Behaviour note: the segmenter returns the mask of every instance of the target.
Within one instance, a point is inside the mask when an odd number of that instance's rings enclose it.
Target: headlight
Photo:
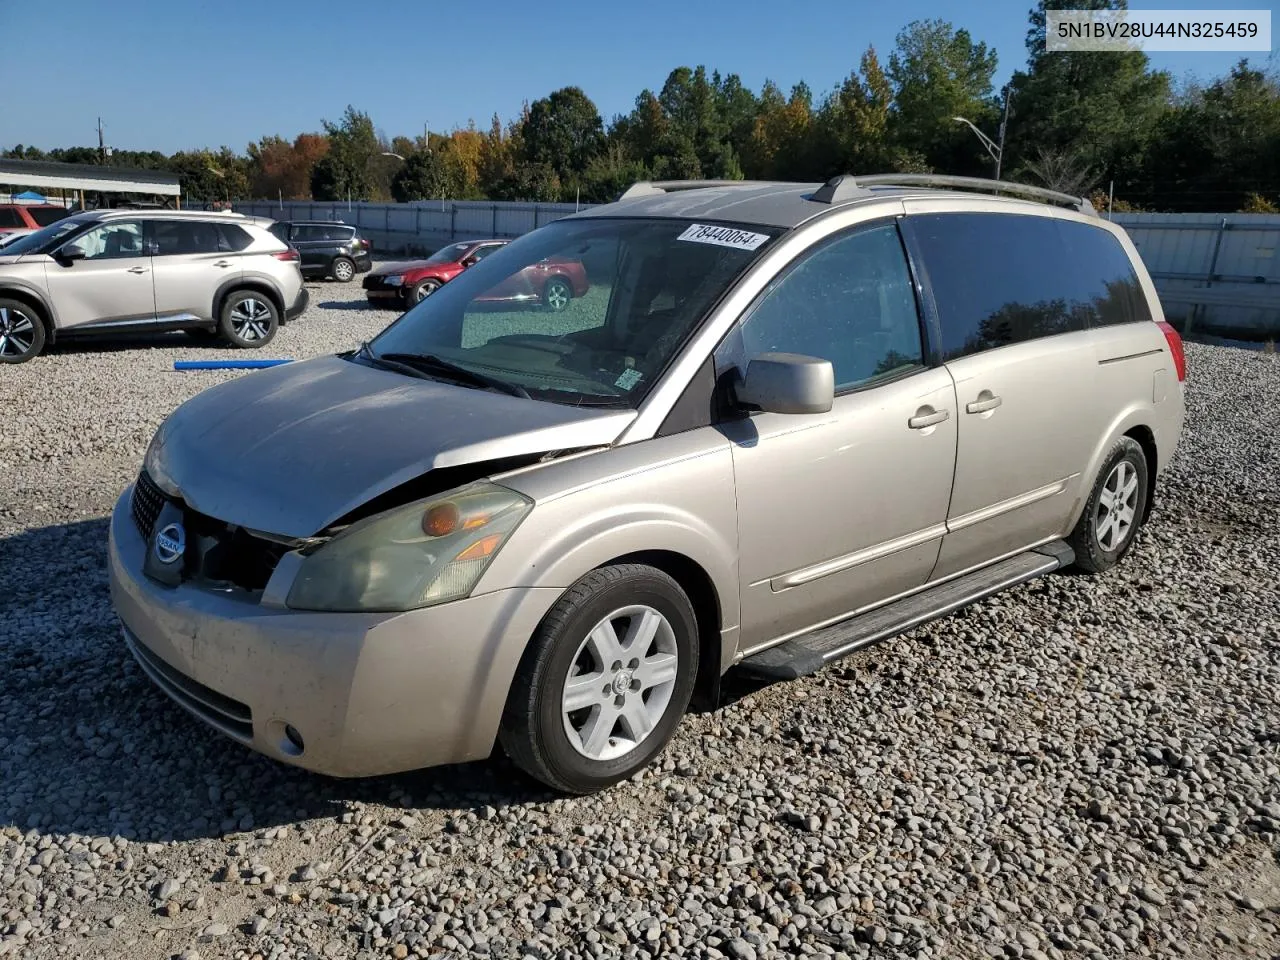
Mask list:
[[[145,471],[154,483],[162,490],[172,496],[177,496],[179,491],[177,484],[168,473],[164,448],[167,435],[167,420],[156,431],[151,440],[145,453],[143,467]]]
[[[404,280],[403,275],[390,275],[383,277],[383,282],[390,286],[399,286],[403,284]]]
[[[532,507],[532,502],[514,491],[483,481],[432,499],[420,501],[360,521],[304,559],[286,600],[290,608],[321,611],[404,611],[468,596],[499,549]]]

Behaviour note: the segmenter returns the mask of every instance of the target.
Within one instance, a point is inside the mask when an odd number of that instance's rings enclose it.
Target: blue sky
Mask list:
[[[982,4],[919,0],[786,3],[779,0],[667,0],[530,3],[526,0],[362,2],[327,0],[59,0],[55,3],[0,0],[0,35],[29,51],[7,78],[0,99],[0,145],[66,146],[96,142],[96,117],[102,116],[109,144],[119,148],[173,150],[226,145],[238,150],[262,136],[319,130],[322,118],[336,119],[349,102],[368,113],[388,136],[447,130],[473,119],[483,128],[495,111],[505,120],[518,114],[521,103],[568,84],[582,86],[606,118],[628,110],[643,87],[657,88],[676,65],[701,65],[740,75],[754,90],[770,78],[786,89],[803,78],[819,96],[850,72],[869,43],[886,59],[898,31],[913,19],[945,18],[995,48],[999,56],[997,85],[1025,63],[1024,41],[1031,0],[983,0]],[[1182,79],[1191,73],[1207,79],[1229,70],[1236,54],[1183,53],[1153,56],[1153,63]],[[1272,8],[1273,3],[1152,0],[1133,8]]]

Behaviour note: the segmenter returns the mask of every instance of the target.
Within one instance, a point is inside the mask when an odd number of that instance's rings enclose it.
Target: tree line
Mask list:
[[[1145,53],[1046,53],[1045,10],[1122,7],[1124,0],[1040,0],[1029,16],[1026,66],[1014,73],[1006,90],[995,90],[996,52],[964,30],[941,18],[907,24],[886,59],[870,46],[841,84],[818,96],[802,81],[786,92],[769,80],[754,92],[735,74],[684,66],[671,71],[660,88],[642,90],[630,111],[605,121],[583,88],[568,86],[523,106],[518,118],[442,133],[388,137],[365,112],[350,105],[339,119],[294,139],[266,136],[242,154],[228,148],[163,153],[115,150],[111,163],[176,172],[188,197],[200,200],[272,199],[371,200],[473,199],[607,202],[636,180],[693,178],[822,181],[837,173],[928,172],[990,177],[994,161],[961,116],[996,140],[1009,100],[1001,177],[1092,197],[1104,205],[1113,190],[1116,209],[1273,212],[1280,203],[1280,81],[1242,60],[1226,75],[1209,82],[1177,83],[1167,72],[1153,70]],[[96,147],[43,150],[17,145],[7,157],[102,163]]]

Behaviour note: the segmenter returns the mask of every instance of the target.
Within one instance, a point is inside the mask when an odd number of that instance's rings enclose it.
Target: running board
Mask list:
[[[781,643],[744,659],[739,666],[751,673],[767,678],[787,680],[810,675],[828,664],[873,644],[955,611],[1007,588],[1070,565],[1075,559],[1073,549],[1060,539],[878,608]]]

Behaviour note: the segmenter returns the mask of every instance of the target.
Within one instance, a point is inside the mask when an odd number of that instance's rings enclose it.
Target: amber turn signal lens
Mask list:
[[[498,547],[502,539],[502,534],[494,534],[478,540],[457,556],[454,561],[462,561],[483,559],[491,555]]]
[[[422,529],[428,536],[437,537],[447,536],[459,528],[459,513],[457,507],[452,503],[441,503],[433,506],[427,510],[422,519]]]

